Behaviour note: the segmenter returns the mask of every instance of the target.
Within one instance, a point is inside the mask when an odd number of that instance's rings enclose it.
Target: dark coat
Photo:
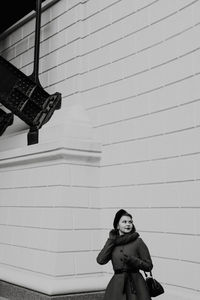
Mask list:
[[[97,262],[102,265],[105,264],[111,260],[113,267],[115,273],[111,279],[105,291],[104,300],[151,300],[148,291],[145,280],[140,272],[142,270],[147,272],[152,270],[153,266],[149,251],[146,245],[136,232],[131,233],[120,236],[116,235],[116,231],[112,230],[109,237],[104,246],[97,257]]]

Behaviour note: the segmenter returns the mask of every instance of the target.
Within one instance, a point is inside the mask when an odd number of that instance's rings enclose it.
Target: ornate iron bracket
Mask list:
[[[39,81],[38,75],[39,63],[39,50],[40,30],[41,8],[41,0],[36,0],[36,24],[35,41],[34,62],[33,73],[29,76],[27,76],[13,65],[2,57],[0,55],[0,101],[4,106],[30,126],[30,128],[27,139],[28,145],[35,144],[39,142],[39,129],[46,123],[47,123],[56,109],[60,109],[61,105],[61,94],[57,92],[51,95],[46,92],[42,87]],[[7,126],[11,125],[11,117],[9,114],[9,121],[5,122],[7,115],[1,121],[5,123],[0,132],[0,136],[4,132]]]

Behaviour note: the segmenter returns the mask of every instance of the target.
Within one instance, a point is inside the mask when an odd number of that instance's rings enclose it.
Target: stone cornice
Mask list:
[[[41,163],[43,162],[63,160],[71,162],[74,157],[74,160],[80,162],[80,161],[84,164],[90,164],[98,162],[100,160],[101,152],[100,144],[96,143],[91,143],[91,141],[86,142],[86,141],[75,140],[71,139],[72,140],[68,140],[64,141],[53,142],[44,144],[40,144],[29,146],[23,148],[19,148],[0,152],[0,168],[13,167],[13,166],[22,165],[33,163]]]

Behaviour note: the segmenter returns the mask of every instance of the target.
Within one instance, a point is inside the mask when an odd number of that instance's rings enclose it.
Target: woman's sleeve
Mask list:
[[[97,260],[98,263],[102,265],[105,264],[111,259],[112,255],[112,251],[115,245],[114,240],[109,238],[108,238],[103,248],[98,255],[96,260]]]
[[[148,248],[142,239],[138,239],[138,244],[139,242],[138,249],[138,257],[132,256],[129,258],[129,262],[135,267],[144,271],[149,272],[152,270],[153,266],[153,265],[149,250]]]

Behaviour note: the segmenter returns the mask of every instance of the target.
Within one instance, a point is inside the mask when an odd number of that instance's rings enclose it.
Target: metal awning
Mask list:
[[[13,25],[32,11],[35,10],[36,1],[34,0],[23,0],[17,1],[9,0],[5,0],[1,2],[0,15],[0,34],[2,34],[2,33]],[[46,1],[44,0],[41,2]]]

